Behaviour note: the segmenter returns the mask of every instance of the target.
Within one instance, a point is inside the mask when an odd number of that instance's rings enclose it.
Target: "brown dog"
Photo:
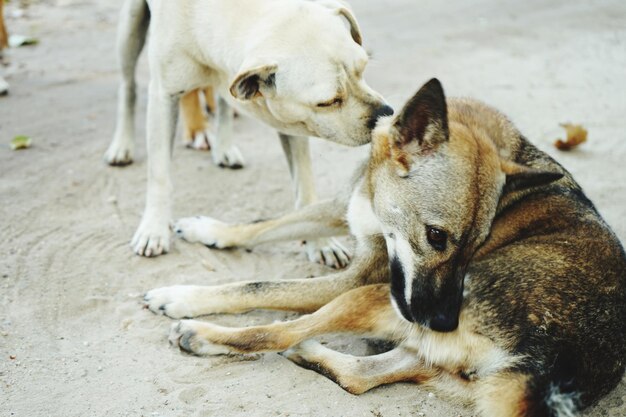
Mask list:
[[[335,235],[347,225],[357,241],[355,259],[348,270],[329,276],[307,280],[243,283],[212,287],[178,286],[151,290],[145,297],[150,310],[178,318],[221,312],[238,312],[256,308],[286,309],[312,313],[292,321],[248,328],[229,328],[187,319],[172,326],[170,340],[184,350],[200,355],[281,351],[294,362],[322,373],[352,393],[361,393],[379,385],[399,381],[421,382],[464,402],[473,404],[481,416],[505,417],[572,416],[579,409],[592,404],[618,384],[626,367],[626,255],[618,240],[566,169],[529,143],[504,115],[485,105],[471,100],[446,100],[439,82],[431,79],[408,103],[397,117],[381,119],[373,135],[371,158],[359,173],[350,201],[321,203],[276,220],[250,225],[231,226],[201,219],[187,231],[217,246],[243,246],[285,238]],[[317,335],[340,332],[356,333],[394,341],[397,347],[382,354],[359,358],[334,351],[308,339]]]

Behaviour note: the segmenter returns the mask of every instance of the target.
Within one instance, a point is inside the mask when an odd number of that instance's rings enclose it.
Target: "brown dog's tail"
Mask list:
[[[536,384],[532,384],[529,391],[529,395],[526,399],[526,404],[524,417],[573,417],[577,416],[580,409],[580,393],[562,386],[555,382],[546,379],[542,381],[536,381]]]
[[[527,395],[525,401],[526,410],[525,417],[574,417],[578,415],[578,411],[582,408],[581,394],[578,388],[576,377],[577,373],[575,367],[576,362],[575,358],[569,358],[565,355],[561,354],[547,372],[543,371],[536,373],[530,378],[527,388]]]

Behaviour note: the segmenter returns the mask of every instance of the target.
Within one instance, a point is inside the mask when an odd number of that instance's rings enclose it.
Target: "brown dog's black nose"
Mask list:
[[[385,104],[376,109],[372,114],[369,120],[368,119],[367,127],[371,130],[375,128],[378,118],[385,116],[389,116],[393,114],[393,110],[389,105]]]
[[[440,332],[450,332],[455,330],[458,326],[458,314],[455,315],[451,314],[438,313],[430,320],[430,324],[429,326],[432,330]]]

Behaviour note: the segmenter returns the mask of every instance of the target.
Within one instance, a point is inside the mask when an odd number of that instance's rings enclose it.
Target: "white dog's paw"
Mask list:
[[[178,285],[166,287],[158,288],[147,292],[144,297],[145,304],[150,310],[156,314],[163,314],[173,319],[190,318],[195,317],[200,314],[197,307],[197,303],[198,287],[189,285]]]
[[[188,148],[203,151],[208,151],[212,148],[210,144],[212,140],[211,134],[207,131],[198,131],[194,133],[189,133],[189,137],[185,139],[185,146]]]
[[[207,334],[210,334],[212,328],[218,329],[220,327],[206,323],[193,320],[184,320],[173,324],[170,329],[169,341],[173,346],[178,347],[182,350],[197,355],[220,355],[232,353],[228,347],[210,342],[207,338]]]
[[[0,77],[0,96],[8,94],[9,90],[9,85],[7,81],[1,76]]]
[[[306,249],[308,257],[310,261],[338,269],[347,266],[351,258],[350,252],[334,238],[322,238],[320,239],[308,240],[306,243]]]
[[[231,226],[226,223],[220,221],[209,217],[201,216],[182,218],[175,222],[173,230],[177,236],[189,242],[199,242],[211,248],[223,249],[237,246],[232,238],[230,231]]]
[[[168,252],[170,244],[170,230],[167,221],[162,221],[151,218],[146,218],[145,215],[140,224],[131,241],[131,246],[137,255],[149,257],[154,257]]]
[[[133,161],[133,150],[130,144],[131,141],[122,139],[118,140],[116,137],[111,143],[104,155],[104,159],[106,163],[112,166],[123,166],[131,164]]]
[[[239,169],[243,168],[244,164],[244,160],[242,155],[238,148],[233,145],[226,149],[219,146],[212,146],[212,159],[215,164],[222,168]]]

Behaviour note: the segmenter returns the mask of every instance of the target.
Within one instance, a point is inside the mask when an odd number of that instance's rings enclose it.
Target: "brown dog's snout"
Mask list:
[[[440,313],[435,314],[430,321],[429,326],[432,330],[440,332],[447,332],[454,331],[458,327],[459,321],[459,316],[458,312],[446,313]]]
[[[370,130],[374,129],[379,118],[385,116],[389,116],[394,113],[393,108],[386,104],[383,104],[375,109],[372,114],[368,121],[367,126]]]

